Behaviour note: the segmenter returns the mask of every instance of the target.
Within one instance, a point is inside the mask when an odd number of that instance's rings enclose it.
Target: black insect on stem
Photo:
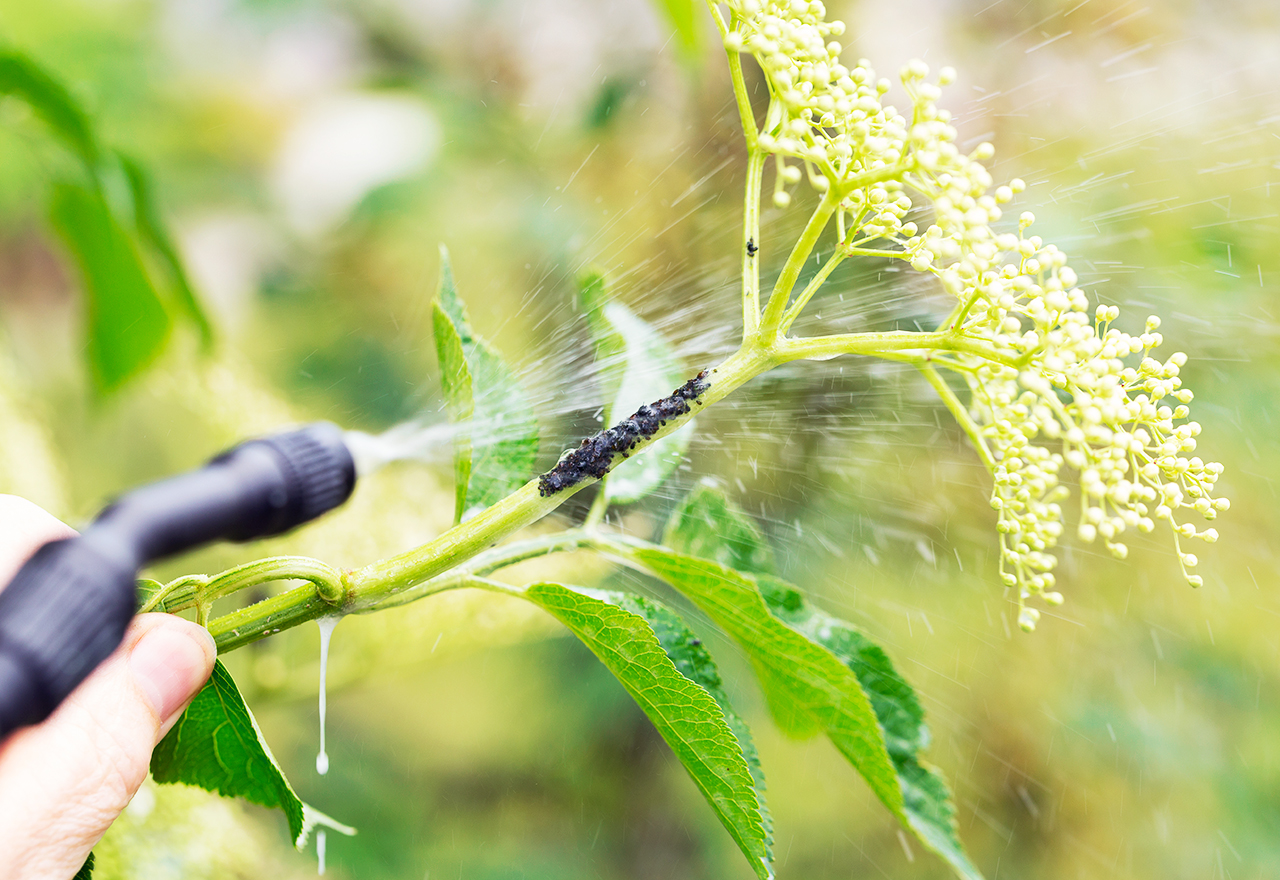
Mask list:
[[[710,371],[704,370],[677,389],[669,396],[641,407],[633,414],[616,425],[583,440],[580,446],[562,457],[555,467],[539,477],[539,492],[542,497],[550,496],[590,478],[600,479],[609,473],[617,456],[627,457],[640,441],[651,437],[670,421],[691,412],[694,404],[701,405],[701,397],[711,385],[707,378]]]
[[[754,257],[760,248],[754,243],[754,238],[749,238],[746,247],[748,257]]]

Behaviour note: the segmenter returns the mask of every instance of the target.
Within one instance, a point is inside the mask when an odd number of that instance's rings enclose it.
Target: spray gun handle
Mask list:
[[[246,442],[213,459],[203,468],[137,489],[108,506],[80,536],[45,544],[19,571],[0,595],[0,740],[19,727],[41,721],[119,644],[136,610],[136,575],[142,565],[217,540],[245,541],[286,532],[342,504],[354,489],[356,469],[340,429],[330,423],[317,423],[289,432]]]

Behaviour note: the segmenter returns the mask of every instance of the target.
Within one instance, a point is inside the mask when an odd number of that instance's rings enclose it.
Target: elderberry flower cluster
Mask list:
[[[932,83],[925,63],[914,60],[902,70],[900,80],[911,102],[910,119],[882,103],[891,83],[877,78],[866,60],[847,68],[840,61],[842,22],[825,20],[825,7],[815,0],[731,0],[724,45],[731,51],[751,53],[767,76],[771,103],[756,142],[776,163],[774,204],[784,208],[791,202],[786,187],[807,176],[812,187],[833,203],[840,248],[836,258],[864,253],[899,258],[937,277],[956,303],[942,329],[954,335],[954,349],[930,360],[963,376],[971,395],[966,427],[995,480],[990,504],[998,513],[1002,580],[1016,592],[1021,628],[1033,630],[1040,612],[1026,603],[1033,597],[1060,605],[1053,572],[1070,492],[1060,481],[1064,466],[1079,474],[1080,508],[1077,536],[1085,542],[1099,541],[1118,559],[1128,555],[1125,532],[1150,533],[1161,519],[1171,526],[1183,574],[1192,586],[1200,586],[1196,556],[1183,547],[1185,538],[1216,542],[1218,532],[1183,521],[1189,511],[1211,520],[1230,503],[1213,492],[1223,466],[1195,455],[1201,426],[1188,418],[1192,392],[1182,386],[1183,352],[1157,359],[1160,320],[1152,315],[1139,335],[1117,328],[1118,308],[1102,305],[1093,310],[1062,250],[1029,233],[1035,217],[1023,212],[1014,232],[997,232],[1003,205],[1025,188],[1019,179],[997,187],[982,163],[995,152],[988,143],[965,155],[955,144],[956,130],[936,101],[956,73],[946,67]],[[922,232],[908,214],[930,214],[933,222]]]

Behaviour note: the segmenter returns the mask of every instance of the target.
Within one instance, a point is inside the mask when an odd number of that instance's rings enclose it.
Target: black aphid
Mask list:
[[[700,398],[712,384],[708,379],[709,371],[704,370],[668,396],[638,409],[634,414],[614,426],[583,440],[579,447],[564,456],[553,469],[539,477],[539,489],[542,496],[550,496],[590,478],[600,479],[609,473],[617,456],[627,457],[640,441],[653,436],[668,422],[691,412],[694,404],[701,405]]]
[[[754,238],[749,238],[746,247],[747,253],[749,257],[753,257],[758,252],[759,248],[754,242]]]

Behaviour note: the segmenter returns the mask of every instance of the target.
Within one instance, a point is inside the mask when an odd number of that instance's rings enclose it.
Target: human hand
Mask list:
[[[217,650],[205,628],[168,614],[144,614],[134,619],[119,647],[43,723],[18,731],[0,744],[0,880],[68,880],[78,871],[88,854],[146,779],[152,749],[171,727],[211,673]],[[29,501],[0,494],[0,585],[6,585],[23,563],[45,542],[74,535],[72,529]]]

